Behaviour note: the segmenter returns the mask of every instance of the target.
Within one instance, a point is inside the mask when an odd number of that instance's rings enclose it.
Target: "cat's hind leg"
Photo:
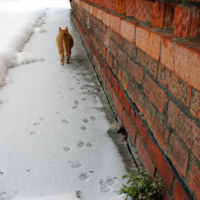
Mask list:
[[[63,50],[59,50],[59,52],[61,59],[61,64],[63,67],[64,63],[64,54]]]

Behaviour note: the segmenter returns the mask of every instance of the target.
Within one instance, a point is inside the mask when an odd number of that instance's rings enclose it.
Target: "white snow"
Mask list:
[[[77,32],[70,18],[70,12],[68,0],[51,0],[0,1],[0,85],[5,87],[0,88],[0,200],[78,200],[76,193],[80,194],[80,200],[121,200],[122,196],[117,193],[125,181],[120,178],[126,173],[122,159],[114,143],[107,134],[110,124],[102,110],[103,105],[96,92],[103,94],[102,90],[98,91],[96,87],[100,87],[99,83],[94,80],[95,73],[90,71],[91,65]],[[64,29],[67,25],[74,39],[75,43],[69,65],[61,66],[58,52],[55,42],[59,27]]]

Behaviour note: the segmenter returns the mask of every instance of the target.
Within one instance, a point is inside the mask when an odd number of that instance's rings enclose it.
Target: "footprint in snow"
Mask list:
[[[81,128],[83,131],[87,129],[85,126],[81,126]]]
[[[64,148],[63,146],[63,150],[66,152],[69,152],[70,151],[70,147],[66,146]]]
[[[92,144],[89,142],[87,142],[86,147],[92,147]]]
[[[86,123],[89,121],[86,119],[84,119],[83,122]]]
[[[64,122],[62,123],[68,124],[70,122],[68,120],[64,119],[62,119],[61,122]]]
[[[77,101],[76,99],[74,102],[75,105],[78,105],[79,103],[78,99]]]
[[[106,177],[106,180],[101,179],[99,182],[100,187],[100,191],[105,193],[110,191],[110,186],[112,186],[115,182],[115,181],[112,177],[108,177],[107,179]]]
[[[79,141],[77,145],[77,147],[81,148],[86,144],[82,141]]]
[[[42,121],[46,121],[47,119],[48,118],[42,117],[38,120]]]
[[[87,173],[83,173],[79,175],[79,179],[83,181],[89,178],[89,174]]]
[[[41,123],[37,122],[32,125],[37,126],[41,125]]]
[[[56,114],[61,114],[61,112],[57,111]]]
[[[93,121],[97,120],[96,119],[96,118],[92,116],[89,118]]]
[[[77,106],[73,106],[72,109],[77,109],[79,107]]]
[[[30,132],[30,135],[38,135],[38,132],[37,131],[34,131]]]
[[[79,168],[83,165],[78,161],[75,161],[71,163],[72,168]]]
[[[6,173],[1,171],[0,172],[0,177],[4,175]]]

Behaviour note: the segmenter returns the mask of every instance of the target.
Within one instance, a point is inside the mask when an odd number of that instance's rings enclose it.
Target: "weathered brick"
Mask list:
[[[140,90],[138,86],[137,85],[135,99],[135,103],[142,114],[144,112],[144,108],[145,96],[141,90],[141,88]]]
[[[177,43],[176,42],[174,49],[174,53],[175,69],[174,69],[176,74],[186,82],[187,82],[197,89],[200,90],[200,81],[199,77],[200,71],[200,48],[187,48],[187,46]]]
[[[194,6],[190,7],[176,6],[175,10],[174,25],[174,35],[177,36],[181,37],[182,36],[186,37],[187,36],[194,36],[198,35],[199,24],[200,16],[200,9]]]
[[[131,80],[130,81],[128,89],[128,93],[132,100],[135,101],[136,91],[137,84]]]
[[[103,12],[103,23],[107,26],[109,27],[110,18],[110,14],[108,12],[104,11]]]
[[[155,123],[156,114],[157,112],[155,108],[146,97],[144,109],[144,116],[147,121],[152,128],[154,129]]]
[[[135,15],[135,0],[126,0],[126,5],[125,10],[126,16],[130,16],[134,17]]]
[[[123,113],[123,107],[119,99],[115,93],[114,91],[113,93],[113,103],[117,111],[120,118],[122,119]]]
[[[116,0],[115,3],[116,3],[115,8],[115,12],[117,13],[124,14],[125,12],[125,7],[126,3],[125,5],[126,1],[124,0]]]
[[[114,11],[115,11],[115,9],[116,5],[115,0],[109,0],[109,10]]]
[[[140,0],[136,0],[135,3],[135,17],[137,20],[146,21],[151,21],[152,19],[152,12],[151,14],[152,10],[153,3],[152,1]]]
[[[200,91],[193,88],[192,91],[191,99],[191,103],[190,110],[194,117],[198,118],[199,120],[200,118]]]
[[[190,107],[190,103],[192,87],[191,85],[184,81],[174,73],[170,70],[165,67],[165,66],[160,63],[159,67],[158,78],[161,83],[167,88],[168,88],[171,93],[175,96],[183,103],[187,106]]]
[[[114,18],[114,26],[113,30],[117,32],[118,33],[120,33],[120,29],[121,19],[123,19],[123,17],[119,17],[115,15]]]
[[[130,114],[130,118],[134,125],[136,129],[140,135],[144,143],[148,142],[147,141],[148,135],[148,130],[146,126],[144,125],[142,119],[138,116],[137,112],[136,114],[132,108],[131,109]]]
[[[116,78],[111,74],[110,76],[111,78],[111,83],[116,93],[117,94],[118,94],[119,88],[119,86]]]
[[[123,39],[121,35],[113,30],[111,36],[115,42],[117,42],[121,47],[123,44]]]
[[[127,66],[127,70],[130,75],[133,76],[136,81],[140,84],[141,84],[143,80],[144,70],[141,68],[135,63],[130,59],[128,58]]]
[[[200,161],[200,130],[185,114],[170,101],[169,103],[168,110],[168,122],[170,125],[184,142],[188,147],[190,150],[191,148],[193,152],[197,157]]]
[[[133,142],[135,143],[136,136],[136,132],[131,122],[131,121],[125,111],[123,111],[123,123],[127,132],[132,138]]]
[[[172,41],[173,37],[163,37],[162,40],[161,58],[161,63],[167,67],[169,69],[174,72],[174,44],[176,44]]]
[[[116,57],[117,55],[117,46],[115,42],[113,42],[110,38],[109,41],[109,49],[112,54]]]
[[[163,28],[164,16],[164,3],[156,2],[155,2],[152,7],[152,21],[151,25],[156,27],[159,28]]]
[[[149,136],[148,138],[147,145],[147,149],[156,166],[158,170],[158,171],[166,184],[169,190],[173,189],[172,188],[173,181],[174,177],[173,173],[170,168],[168,164],[164,158],[162,154],[153,141],[152,142]]]
[[[135,32],[137,25],[138,27],[138,22],[126,21],[125,19],[121,19],[120,33],[122,36],[123,37],[130,41],[130,42],[135,43]]]
[[[181,198],[181,200],[188,200],[189,199],[187,195],[182,187],[178,181],[176,181],[176,183],[174,191],[174,199],[176,200],[180,200],[180,196]]]
[[[122,84],[125,89],[128,90],[129,84],[129,78],[126,72],[125,71],[124,69],[122,72]]]
[[[112,68],[114,73],[116,74],[114,75],[118,75],[119,73],[119,65],[118,60],[117,62],[114,58],[113,60],[113,68]]]
[[[200,185],[200,171],[197,164],[194,161],[192,167],[192,168],[189,179],[189,185],[192,190],[193,190],[197,197],[197,199],[200,199],[200,189],[199,191]]]
[[[130,112],[131,107],[130,103],[126,97],[121,87],[119,87],[118,94],[120,100],[127,113],[129,114]]]
[[[147,169],[152,173],[154,174],[155,169],[154,165],[151,160],[147,152],[140,139],[138,138],[140,137],[137,137],[136,142],[136,148],[139,156],[145,168],[146,169]]]
[[[120,66],[118,72],[118,78],[122,83],[123,77],[123,70]]]
[[[167,125],[165,121],[166,121],[164,117],[160,115],[158,115],[155,123],[155,132],[154,130],[155,135],[160,143],[161,143],[164,149],[166,149],[166,144],[167,146],[169,136],[171,132],[170,128]]]
[[[153,103],[157,107],[160,112],[163,112],[164,110],[167,106],[167,101],[168,101],[167,97],[165,93],[162,89],[158,87],[156,83],[146,74],[145,73],[145,77],[143,83],[144,91],[145,93]]]
[[[143,51],[139,49],[137,49],[137,58],[143,67],[145,68],[152,74],[156,77],[157,75],[158,63],[159,62],[147,54]]]
[[[116,47],[116,56],[115,56],[119,63],[125,68],[126,68],[127,64],[127,54],[122,51],[117,45]]]
[[[177,139],[174,135],[175,134],[172,134],[170,144],[170,153],[171,159],[172,159],[176,166],[183,176],[184,178],[186,175],[186,173],[188,165],[189,155],[187,151]]]
[[[124,38],[123,39],[123,48],[132,58],[136,58],[136,45]]]

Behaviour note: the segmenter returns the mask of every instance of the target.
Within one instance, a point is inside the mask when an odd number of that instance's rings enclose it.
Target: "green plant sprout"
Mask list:
[[[155,178],[152,173],[147,170],[138,170],[137,174],[136,171],[130,172],[122,177],[123,179],[128,178],[129,178],[128,183],[127,181],[128,186],[124,185],[123,184],[123,188],[118,192],[121,194],[126,194],[125,196],[125,200],[128,200],[129,196],[130,197],[134,200],[146,199],[147,200],[162,200],[165,192],[164,187],[163,181],[159,175],[160,174],[156,173]]]

